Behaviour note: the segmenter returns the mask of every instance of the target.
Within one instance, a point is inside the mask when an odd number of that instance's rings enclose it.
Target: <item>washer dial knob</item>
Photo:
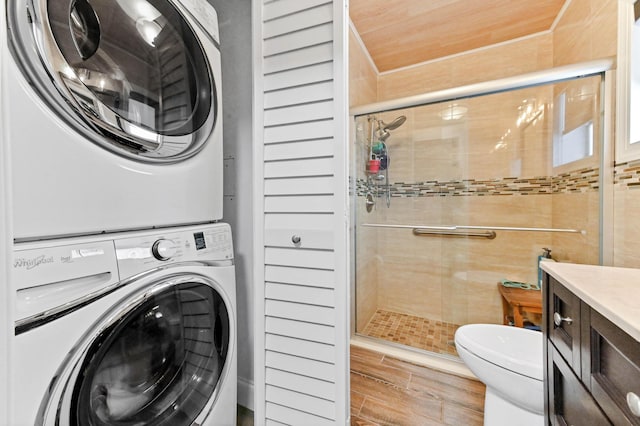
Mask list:
[[[155,258],[159,260],[164,261],[171,259],[175,255],[177,251],[177,246],[172,240],[160,239],[153,244],[152,249],[152,253]]]

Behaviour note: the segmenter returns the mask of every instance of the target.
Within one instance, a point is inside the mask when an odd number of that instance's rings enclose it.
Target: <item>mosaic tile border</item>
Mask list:
[[[579,170],[563,173],[556,176],[546,176],[530,178],[519,178],[511,177],[489,180],[482,180],[468,179],[452,181],[429,181],[413,183],[397,182],[390,185],[391,196],[404,198],[415,197],[460,196],[522,195],[533,195],[565,193],[597,191],[599,187],[599,168],[585,168]],[[384,192],[384,186],[372,184],[368,187],[366,179],[358,178],[356,184],[357,196],[363,196],[370,192],[379,194]],[[640,164],[637,168],[639,173],[638,177],[640,186]]]
[[[640,161],[634,161],[632,162],[627,162],[616,164],[614,168],[614,189],[640,189]]]

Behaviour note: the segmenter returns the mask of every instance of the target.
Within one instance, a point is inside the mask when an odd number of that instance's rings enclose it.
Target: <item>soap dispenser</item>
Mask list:
[[[541,268],[541,262],[546,259],[551,259],[551,249],[547,248],[543,248],[543,254],[539,255],[538,258],[538,285],[540,289],[542,288],[543,274],[543,272]]]

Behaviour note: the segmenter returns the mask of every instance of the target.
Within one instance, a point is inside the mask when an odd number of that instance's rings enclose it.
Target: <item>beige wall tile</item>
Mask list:
[[[380,269],[380,275],[378,298],[378,305],[382,309],[438,320],[442,314],[442,279],[439,268],[440,262],[437,249],[430,252],[436,255],[430,259],[424,256],[414,256],[407,252],[405,256],[384,256],[384,264]],[[424,248],[432,246],[434,242],[423,244]]]
[[[571,0],[561,19],[557,24],[556,29],[569,25],[587,22],[592,13],[592,0]]]
[[[363,250],[357,263],[356,282],[356,331],[361,331],[366,326],[377,309],[378,289],[378,277],[376,267],[375,256],[367,254],[367,250]]]
[[[551,67],[553,62],[552,50],[553,38],[549,32],[537,36],[521,40],[517,42],[505,44],[427,63],[418,66],[380,75],[378,79],[378,101],[392,99],[485,81],[545,69]]]
[[[588,34],[583,31],[583,26],[579,25],[567,25],[557,28],[554,32],[554,40],[556,44],[554,46],[554,66],[558,66],[576,63],[586,60],[591,57],[591,39]]]
[[[350,106],[361,105],[375,102],[377,98],[377,74],[371,65],[367,57],[360,44],[356,39],[352,31],[350,29],[349,34],[349,96]]]
[[[640,189],[636,189],[616,188],[615,194],[614,235],[614,266],[625,267],[640,268],[640,221],[637,214],[640,210]]]
[[[470,271],[464,275],[454,276],[453,283],[453,289],[465,295],[464,300],[461,304],[452,306],[447,310],[447,314],[451,318],[445,317],[445,321],[457,324],[482,323],[491,323],[502,324],[502,307],[499,293],[497,289],[497,279],[498,274],[488,275],[484,273],[487,271]],[[457,301],[454,297],[453,302]]]
[[[359,227],[356,229],[355,256],[356,269],[355,274],[356,302],[356,331],[362,330],[370,320],[377,308],[378,292],[378,265],[377,258],[378,236],[374,229]],[[357,197],[357,216],[356,223],[359,224],[368,220],[363,197]]]
[[[617,51],[617,30],[618,26],[617,5],[616,1],[604,0],[602,2],[603,12],[592,19],[591,27],[597,29],[598,33],[593,39],[592,46],[592,54],[594,58],[616,57]]]
[[[532,259],[526,255],[524,265],[520,256],[516,255],[518,244],[514,247],[505,244],[512,236],[498,231],[498,236],[493,240],[475,238],[471,239],[443,238],[443,262],[446,267],[447,276],[443,280],[447,287],[443,283],[443,316],[446,321],[462,324],[482,322],[501,323],[501,302],[497,287],[498,283],[503,279],[526,281],[525,276],[532,268]],[[527,254],[530,250],[527,246],[525,250]]]
[[[449,61],[437,61],[420,66],[413,67],[398,71],[382,74],[378,78],[378,101],[394,99],[451,87],[455,87],[456,83],[453,79],[453,74],[452,63]]]
[[[531,227],[548,227],[551,220],[551,205],[552,195],[506,195],[504,196],[481,196],[459,197],[448,197],[449,208],[452,213],[452,219],[456,224],[465,225],[492,226]]]
[[[598,225],[599,207],[598,193],[594,192],[587,192],[583,193],[575,193],[553,194],[553,218],[552,227],[560,229],[575,229],[584,231],[584,234],[558,233],[553,235],[552,252],[553,258],[559,261],[575,263],[594,264],[599,263],[599,229]]]
[[[524,282],[535,282],[537,278],[537,257],[542,251],[542,247],[550,246],[551,236],[545,233],[497,230],[495,240],[472,239],[466,242],[452,243],[452,249],[457,253],[465,253],[467,259],[464,271],[492,271],[500,275],[499,279],[503,278]],[[551,220],[551,203],[552,195],[528,195],[524,196],[456,197],[450,198],[451,210],[454,214],[453,222],[457,224],[496,227],[549,227]],[[465,250],[454,247],[465,243]],[[451,258],[456,259],[455,253]]]
[[[606,57],[615,57],[617,53],[617,0],[572,0],[553,33],[553,65],[557,66]]]

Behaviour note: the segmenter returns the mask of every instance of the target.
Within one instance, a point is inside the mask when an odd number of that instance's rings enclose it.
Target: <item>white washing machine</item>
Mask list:
[[[221,69],[217,14],[206,0],[7,0],[6,7],[9,41],[0,51],[6,58],[2,76],[6,90],[3,114],[11,151],[13,174],[14,236],[19,241],[158,227],[214,222],[222,218],[222,142]]]
[[[13,425],[183,425],[236,426],[237,363],[235,283],[231,230],[225,223],[206,226],[174,228],[163,231],[116,234],[103,238],[88,237],[19,244],[14,251],[13,277],[18,286],[12,376]]]

